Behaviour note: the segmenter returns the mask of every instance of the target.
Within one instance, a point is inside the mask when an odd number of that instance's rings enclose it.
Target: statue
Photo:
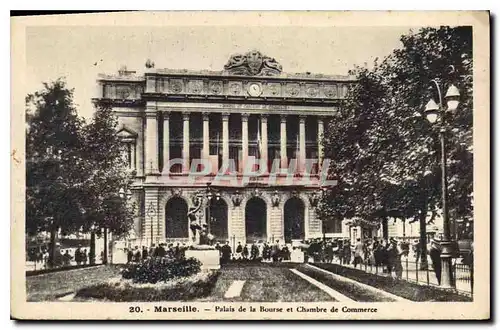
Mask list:
[[[275,76],[280,75],[282,71],[282,67],[275,59],[265,55],[256,50],[252,50],[244,54],[235,54],[230,57],[223,69],[230,75],[239,75],[262,76]]]
[[[202,250],[207,249],[213,250],[215,248],[210,245],[213,240],[213,235],[209,233],[207,224],[201,224],[202,220],[203,214],[200,210],[203,205],[203,197],[200,195],[196,195],[193,199],[194,203],[194,207],[191,207],[188,212],[187,215],[189,222],[189,226],[192,232],[193,236],[193,242],[192,249]]]

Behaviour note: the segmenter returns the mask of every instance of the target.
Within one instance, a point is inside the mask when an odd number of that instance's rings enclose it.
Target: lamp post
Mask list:
[[[442,268],[441,277],[441,286],[445,288],[454,288],[452,265],[452,260],[453,246],[451,241],[450,228],[450,223],[448,211],[448,204],[446,154],[446,113],[453,113],[457,110],[459,103],[459,98],[460,94],[458,89],[454,85],[450,85],[445,96],[447,103],[447,108],[444,107],[441,90],[437,80],[433,79],[432,81],[437,89],[439,100],[439,105],[432,99],[426,104],[425,112],[427,120],[432,124],[439,120],[439,130],[441,150],[442,196],[443,226],[443,240],[441,243],[442,248],[441,253],[441,264]]]
[[[155,212],[156,214],[155,207],[153,201],[151,201],[146,212],[146,213],[150,218],[150,246],[152,246],[153,242],[154,232],[153,228],[154,218]]]
[[[208,234],[212,233],[211,232],[211,203],[214,198],[218,201],[220,198],[220,193],[216,192],[214,192],[211,186],[211,182],[207,182],[206,196],[207,200],[207,226]]]

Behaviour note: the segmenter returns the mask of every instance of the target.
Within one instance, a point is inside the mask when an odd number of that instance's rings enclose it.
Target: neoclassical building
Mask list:
[[[320,184],[323,153],[320,138],[328,121],[332,119],[349,86],[355,80],[348,76],[331,76],[307,73],[284,73],[280,64],[274,59],[254,50],[242,55],[232,55],[221,71],[198,71],[158,69],[148,60],[143,75],[123,68],[113,75],[99,75],[97,82],[97,99],[110,104],[119,118],[119,135],[126,146],[126,156],[130,166],[136,174],[131,201],[139,207],[131,239],[139,240],[144,244],[175,241],[190,241],[192,236],[187,215],[200,196],[204,204],[196,211],[219,241],[229,240],[232,245],[242,242],[306,239],[323,236],[323,229],[330,236],[342,236],[342,223],[320,223],[315,210],[321,193]]]

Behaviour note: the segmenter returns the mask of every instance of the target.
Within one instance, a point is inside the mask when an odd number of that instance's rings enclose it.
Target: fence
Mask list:
[[[406,259],[401,260],[402,270],[399,271],[399,277],[404,280],[411,282],[429,285],[439,286],[439,283],[431,262],[428,262],[427,267],[423,267],[420,263]],[[473,295],[473,267],[471,266],[454,262],[452,266],[453,276],[455,280],[455,287],[457,291]],[[355,268],[353,264],[344,264],[344,266],[360,269],[373,274],[385,276],[391,276],[388,271],[386,266],[369,264],[370,263],[363,263],[356,266]],[[394,268],[392,271],[395,272]]]

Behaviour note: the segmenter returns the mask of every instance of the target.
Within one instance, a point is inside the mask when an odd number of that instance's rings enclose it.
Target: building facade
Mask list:
[[[334,120],[339,104],[345,96],[349,85],[354,82],[353,77],[282,73],[282,66],[274,59],[254,50],[245,54],[231,56],[222,71],[197,71],[158,69],[149,60],[142,75],[124,68],[114,75],[99,75],[97,83],[97,99],[112,106],[119,119],[118,133],[126,147],[126,157],[131,168],[136,171],[131,201],[139,207],[131,239],[141,240],[142,244],[176,241],[191,242],[194,234],[190,228],[187,212],[194,210],[218,241],[229,241],[233,246],[239,242],[268,241],[288,241],[321,237],[324,229],[331,236],[342,236],[342,223],[322,224],[315,211],[321,192],[322,168],[324,164],[321,137],[328,122]]]

